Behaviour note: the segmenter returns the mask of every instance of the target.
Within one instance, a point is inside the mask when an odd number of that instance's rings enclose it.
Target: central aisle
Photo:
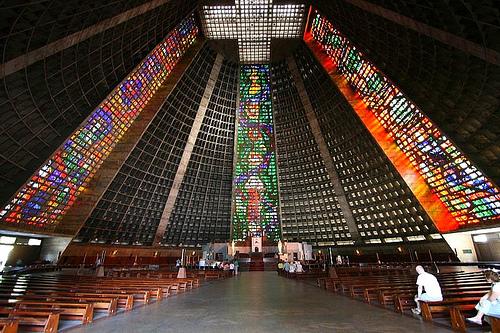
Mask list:
[[[81,328],[71,330],[70,333],[91,332],[107,333],[150,332],[216,332],[220,333],[241,332],[452,332],[446,329],[438,327],[382,309],[343,297],[331,294],[311,285],[279,277],[276,272],[244,272],[235,278],[206,284],[194,291],[169,298],[160,303],[137,309],[131,312],[100,320]]]

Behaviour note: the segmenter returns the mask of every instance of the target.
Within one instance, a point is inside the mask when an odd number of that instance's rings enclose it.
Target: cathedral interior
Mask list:
[[[220,243],[230,257],[239,257],[242,271],[256,267],[252,260],[262,261],[262,270],[274,269],[287,245],[311,246],[311,256],[332,265],[338,256],[354,263],[406,262],[495,263],[500,261],[500,7],[498,0],[320,0],[316,1],[254,0],[193,0],[27,1],[9,0],[0,4],[0,111],[0,265],[2,269],[44,264],[72,268],[85,267],[98,261],[111,266],[174,265],[178,258],[194,266]]]

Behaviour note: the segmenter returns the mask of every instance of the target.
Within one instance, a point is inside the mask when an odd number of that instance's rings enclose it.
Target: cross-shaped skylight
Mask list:
[[[246,64],[258,64],[270,62],[271,44],[271,38],[301,38],[303,33],[305,4],[279,4],[273,5],[273,0],[236,0],[234,6],[223,5],[203,6],[202,11],[203,28],[206,36],[211,39],[237,39],[238,43],[240,62]]]

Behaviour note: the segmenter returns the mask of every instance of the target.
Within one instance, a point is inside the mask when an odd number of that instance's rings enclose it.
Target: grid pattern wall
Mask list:
[[[74,33],[140,5],[145,2],[141,0],[113,0],[105,1],[93,0],[87,1],[73,0],[65,1],[11,1],[2,4],[2,19],[0,23],[0,48],[2,52],[2,63],[7,61]]]
[[[323,16],[316,12],[312,25],[312,36],[323,48],[336,65],[338,72],[342,74],[363,100],[380,123],[426,181],[454,217],[444,225],[437,225],[441,232],[481,224],[485,225],[495,220],[500,220],[500,191],[491,182],[436,126],[419,108],[382,73],[340,32]]]
[[[239,17],[237,9],[235,6],[203,6],[203,27],[207,38],[212,39],[238,39],[238,21]]]
[[[205,244],[214,240],[227,241],[230,236],[232,186],[232,173],[233,165],[236,105],[238,89],[238,65],[230,62],[224,61],[207,108],[204,119],[193,150],[184,179],[177,197],[162,243],[169,245],[192,245]]]
[[[75,241],[140,245],[151,245],[153,241],[159,222],[197,111],[216,56],[217,55],[205,45],[195,58],[165,102],[107,189],[80,231]]]
[[[439,29],[444,30],[456,35],[500,52],[500,13],[498,1],[494,0],[479,1],[471,0],[456,1],[438,0],[368,0],[371,2]]]
[[[296,54],[296,61],[328,147],[358,228],[361,239],[368,244],[401,242],[406,241],[432,240],[434,238],[441,238],[436,228],[403,180],[382,151],[341,93],[334,85],[327,74],[309,51],[304,49]]]
[[[193,14],[174,28],[166,37],[108,96],[49,159],[37,171],[0,213],[3,222],[18,226],[30,226],[41,228],[54,227],[74,202],[81,192],[86,189],[91,178],[141,112],[183,55],[197,37],[198,31]]]
[[[286,62],[274,64],[271,69],[272,77],[273,104],[275,120],[277,153],[279,176],[280,199],[282,232],[284,241],[305,241],[313,245],[328,246],[352,241],[330,179],[307,119],[306,114],[293,79]]]
[[[31,65],[0,79],[0,146],[2,153],[0,157],[0,203],[4,204],[9,198],[104,99],[111,90],[122,81],[147,54],[166,37],[169,32],[195,7],[195,1],[173,0],[162,6],[131,19]]]
[[[272,19],[273,23],[272,32],[272,38],[299,38],[303,33],[305,6],[304,4],[287,4],[285,5],[274,5],[272,8]]]
[[[365,54],[446,134],[493,182],[500,185],[500,97],[498,93],[500,88],[500,66],[494,65],[393,22],[363,10],[343,0],[317,1],[318,9],[328,18],[334,20],[336,27],[341,31]],[[485,37],[482,38],[488,47],[499,46],[498,37],[491,31],[497,31],[498,22],[491,24],[492,17],[498,17],[499,12],[493,1],[420,1],[398,0],[396,1],[384,1],[385,5],[395,2],[391,8],[422,22],[432,24],[468,39],[480,29]],[[458,15],[469,16],[471,20],[484,21],[476,27],[463,23]],[[437,7],[441,8],[431,16],[427,14]],[[402,7],[402,2],[411,7],[411,11]],[[428,10],[421,9],[429,3]]]

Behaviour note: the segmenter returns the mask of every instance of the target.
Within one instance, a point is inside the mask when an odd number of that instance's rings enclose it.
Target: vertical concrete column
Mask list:
[[[277,188],[278,193],[277,212],[278,222],[280,230],[280,240],[283,240],[283,230],[281,208],[281,194],[279,174],[279,169],[278,165],[279,163],[279,156],[278,145],[276,141],[277,140],[276,121],[274,103],[272,84],[272,79],[273,75],[271,65],[270,67],[270,77],[269,77],[271,89],[271,95],[272,115],[273,131],[274,135],[273,139],[274,143],[275,151],[276,170]]]
[[[162,239],[175,204],[176,199],[178,194],[190,160],[193,149],[195,144],[212,94],[222,66],[223,58],[222,54],[217,54],[216,59],[211,71],[208,82],[206,86],[192,127],[184,150],[171,188],[154,239],[153,245],[159,245]]]
[[[240,75],[238,71],[237,91],[237,95],[235,113],[234,136],[233,154],[232,175],[232,188],[231,206],[230,229],[230,240],[234,239],[233,238],[233,220],[236,208],[235,201],[235,185],[234,181],[238,157],[238,134],[240,118],[239,116],[240,100]]]
[[[303,105],[309,125],[316,143],[319,149],[321,157],[323,161],[337,197],[340,207],[346,221],[350,233],[353,240],[359,239],[359,233],[351,209],[347,200],[346,195],[342,186],[327,145],[325,141],[317,118],[303,82],[301,74],[293,57],[288,57],[287,60],[288,67],[291,73],[299,94],[300,99]]]

